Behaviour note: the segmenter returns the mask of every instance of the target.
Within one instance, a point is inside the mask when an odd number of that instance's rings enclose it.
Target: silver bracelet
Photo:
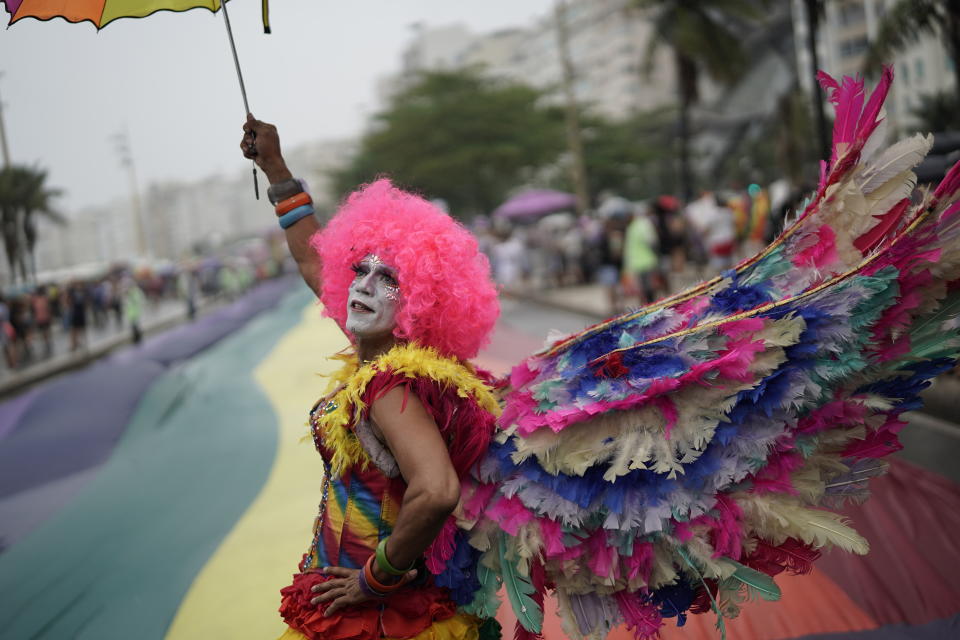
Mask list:
[[[292,178],[270,185],[267,192],[269,202],[275,206],[280,202],[297,194],[303,192],[308,192],[306,184],[302,179]]]

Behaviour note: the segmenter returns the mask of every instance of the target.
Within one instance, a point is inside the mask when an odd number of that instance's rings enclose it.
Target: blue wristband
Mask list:
[[[301,219],[314,213],[314,208],[309,204],[302,205],[286,213],[278,218],[279,223],[282,228],[286,229],[294,224]]]

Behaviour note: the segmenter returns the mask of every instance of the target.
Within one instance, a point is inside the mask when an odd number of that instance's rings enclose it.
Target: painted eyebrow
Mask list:
[[[383,275],[387,275],[392,278],[396,279],[397,275],[396,271],[391,267],[381,264],[379,264],[375,267],[374,272]],[[369,262],[363,263],[369,270],[370,266]]]

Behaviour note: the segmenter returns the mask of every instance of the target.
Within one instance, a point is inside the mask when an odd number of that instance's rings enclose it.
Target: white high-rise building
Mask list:
[[[832,0],[825,4],[825,13],[821,20],[817,37],[817,54],[820,67],[834,77],[862,75],[867,50],[877,36],[882,18],[899,0]],[[922,35],[917,42],[897,53],[891,61],[894,65],[895,81],[886,103],[886,109],[892,134],[900,134],[918,124],[910,112],[919,106],[921,95],[952,91],[956,81],[956,75],[941,39],[933,35]],[[801,85],[808,93],[812,88],[813,81],[810,71],[810,56],[807,44],[809,29],[804,0],[792,0],[796,38],[797,63],[800,70]]]
[[[38,271],[51,271],[83,264],[109,265],[118,262],[137,262],[144,259],[175,261],[192,254],[198,244],[215,247],[235,239],[263,233],[276,227],[275,215],[266,199],[267,180],[259,173],[261,200],[255,200],[249,166],[241,172],[230,176],[211,176],[195,182],[170,182],[151,184],[140,195],[146,255],[139,253],[132,197],[120,197],[111,202],[72,213],[66,226],[61,226],[39,219],[36,253]],[[301,145],[285,153],[288,161],[310,185],[318,213],[328,213],[337,204],[328,198],[330,171],[340,167],[356,145],[353,141],[330,141]]]
[[[648,76],[642,68],[647,43],[652,36],[652,26],[646,13],[632,7],[630,0],[574,0],[569,2],[566,13],[569,52],[575,72],[574,89],[577,100],[603,115],[617,119],[624,118],[632,113],[675,103],[676,97],[673,60],[666,48],[658,50]],[[477,35],[458,25],[430,28],[418,28],[413,40],[404,54],[402,69],[398,75],[383,81],[381,86],[383,97],[403,87],[420,71],[453,69],[465,66],[481,66],[489,76],[509,78],[547,91],[550,99],[562,101],[562,78],[556,16],[552,11],[530,26]]]

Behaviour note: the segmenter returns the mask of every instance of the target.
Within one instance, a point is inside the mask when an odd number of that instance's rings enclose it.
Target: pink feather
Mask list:
[[[662,617],[656,605],[649,602],[645,602],[642,596],[624,591],[619,591],[614,594],[620,612],[629,630],[633,631],[635,640],[652,640],[660,637],[659,631],[663,623]]]
[[[847,152],[856,138],[857,124],[863,110],[864,96],[864,82],[860,77],[845,76],[839,89],[834,94],[836,101],[836,111],[833,134],[833,148],[834,152],[833,161],[837,158],[838,144],[844,143],[848,144]]]
[[[790,474],[803,465],[804,459],[799,453],[782,451],[772,454],[764,467],[754,474],[752,492],[757,493],[785,493],[794,495],[798,493],[791,480]]]
[[[909,210],[910,199],[904,198],[891,208],[887,213],[874,217],[878,219],[877,224],[865,233],[855,239],[853,244],[861,253],[865,255],[880,245],[885,236],[891,231],[895,229],[905,213]]]
[[[857,128],[856,137],[859,146],[863,145],[875,129],[879,122],[877,118],[888,94],[894,75],[892,66],[884,65],[880,80],[865,107]]]
[[[960,162],[956,162],[950,169],[937,187],[934,192],[934,197],[935,201],[954,195],[960,187]]]
[[[886,456],[904,448],[898,439],[897,434],[906,424],[896,416],[889,416],[886,423],[876,430],[871,432],[862,440],[853,442],[844,449],[842,456],[858,458],[878,458]]]
[[[560,555],[564,552],[565,548],[563,542],[563,533],[560,523],[548,518],[538,519],[544,544],[544,552],[549,557]]]
[[[817,240],[809,246],[797,253],[792,259],[793,264],[797,266],[812,266],[820,269],[833,263],[837,260],[837,256],[835,238],[835,233],[829,225],[823,225],[816,232]]]
[[[857,425],[862,423],[866,415],[867,410],[862,403],[848,401],[844,399],[838,399],[830,402],[812,411],[798,422],[796,432],[805,434],[816,433],[824,430]]]
[[[426,552],[426,565],[429,571],[434,575],[438,575],[444,571],[447,562],[453,555],[455,548],[455,536],[457,531],[456,520],[452,515],[447,520],[440,532],[428,548]]]
[[[514,496],[510,498],[502,497],[487,511],[487,516],[492,520],[500,524],[501,528],[511,535],[516,536],[520,527],[530,521],[533,516],[530,510],[522,503],[518,497]]]
[[[742,552],[743,528],[742,529],[743,513],[741,508],[733,498],[723,493],[718,493],[716,497],[717,501],[713,510],[719,514],[714,520],[712,531],[712,542],[714,549],[714,557],[727,556],[735,560],[739,560]]]
[[[631,555],[624,558],[628,577],[631,581],[638,577],[642,578],[644,582],[648,582],[652,571],[652,564],[654,556],[653,544],[638,539],[634,541]]]
[[[753,317],[739,320],[730,321],[720,326],[718,331],[722,334],[734,339],[739,338],[745,335],[751,335],[763,329],[764,323],[763,318]]]

